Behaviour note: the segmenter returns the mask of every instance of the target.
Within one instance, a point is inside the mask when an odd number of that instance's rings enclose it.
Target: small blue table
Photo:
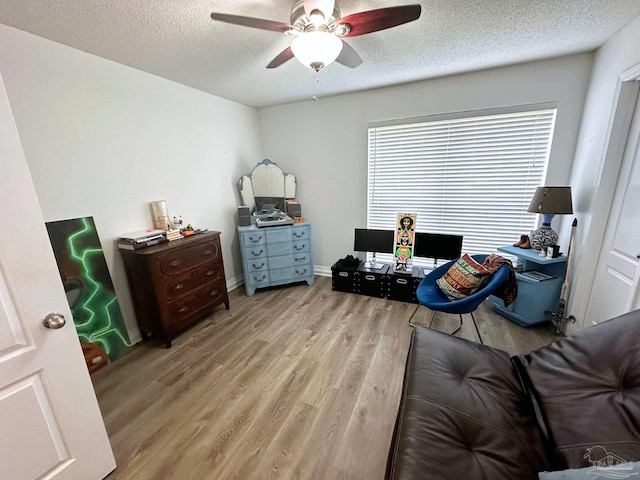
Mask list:
[[[566,271],[567,256],[562,256],[555,258],[549,258],[539,255],[539,251],[510,246],[506,246],[496,249],[500,252],[517,257],[519,263],[516,275],[518,286],[518,294],[514,302],[510,305],[505,307],[502,299],[493,296],[488,299],[498,313],[519,325],[526,327],[550,320],[547,312],[551,311],[556,312],[559,306],[559,302],[562,285]],[[526,274],[531,271],[543,274],[536,276],[545,278],[533,278],[536,274]]]

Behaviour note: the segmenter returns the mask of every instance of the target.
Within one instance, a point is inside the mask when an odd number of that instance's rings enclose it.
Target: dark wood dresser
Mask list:
[[[228,310],[229,306],[220,240],[220,232],[208,232],[193,235],[179,240],[137,250],[120,250],[128,279],[138,324],[143,340],[147,339],[150,333],[161,336],[164,340],[167,348],[171,348],[171,338],[179,331],[210,313],[217,306],[224,304]]]

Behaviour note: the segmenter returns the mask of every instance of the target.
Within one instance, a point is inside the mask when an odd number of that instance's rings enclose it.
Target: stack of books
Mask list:
[[[118,248],[125,250],[136,250],[157,244],[166,241],[165,231],[157,229],[146,229],[148,230],[139,231],[124,235],[117,240]]]
[[[173,229],[171,230],[166,230],[165,235],[167,240],[170,241],[176,240],[184,238],[181,233],[179,229]]]

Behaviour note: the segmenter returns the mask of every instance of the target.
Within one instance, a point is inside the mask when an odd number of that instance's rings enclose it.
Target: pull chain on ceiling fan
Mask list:
[[[295,0],[292,6],[289,24],[280,22],[249,17],[212,12],[211,19],[223,22],[287,34],[294,37],[290,46],[281,52],[266,66],[275,69],[295,56],[304,65],[317,71],[335,61],[351,68],[359,66],[363,61],[358,54],[343,38],[362,35],[394,27],[418,19],[421,13],[421,6],[417,4],[384,8],[351,14],[341,18],[340,10],[335,0]]]

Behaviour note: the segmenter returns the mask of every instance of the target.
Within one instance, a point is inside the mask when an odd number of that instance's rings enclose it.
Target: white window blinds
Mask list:
[[[417,213],[417,231],[464,235],[463,253],[491,253],[499,246],[512,244],[523,234],[535,228],[536,215],[526,211],[536,187],[543,184],[550,150],[556,112],[555,107],[527,111],[487,112],[426,119],[413,123],[371,125],[368,130],[368,228],[394,229],[397,213]],[[391,261],[391,256],[378,255],[379,260]],[[430,261],[414,259],[414,263],[426,265]]]

